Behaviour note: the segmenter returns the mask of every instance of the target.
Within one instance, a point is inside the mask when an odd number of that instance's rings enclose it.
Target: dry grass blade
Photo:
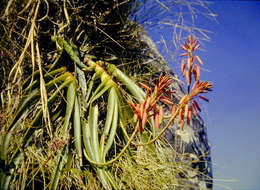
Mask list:
[[[52,132],[52,128],[50,118],[48,106],[48,100],[46,87],[43,74],[41,62],[41,58],[40,54],[39,45],[37,42],[36,44],[37,60],[38,66],[40,73],[40,87],[41,101],[43,113],[43,118],[48,127],[47,128],[48,133],[51,138],[53,137]]]

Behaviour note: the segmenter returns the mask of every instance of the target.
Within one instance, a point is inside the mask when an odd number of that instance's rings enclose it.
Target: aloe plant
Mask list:
[[[186,80],[188,87],[187,93],[177,102],[172,101],[171,96],[174,92],[170,90],[173,79],[167,74],[154,78],[154,66],[138,64],[122,65],[118,64],[119,57],[106,57],[92,55],[93,52],[100,52],[98,43],[92,46],[87,43],[88,39],[95,38],[95,36],[89,36],[84,28],[76,37],[69,38],[64,29],[70,25],[70,19],[81,20],[77,8],[81,10],[82,6],[66,9],[69,2],[65,2],[56,14],[64,14],[65,22],[49,39],[53,51],[50,59],[42,56],[37,39],[37,23],[48,18],[44,16],[37,20],[39,9],[45,4],[47,13],[50,5],[54,7],[61,4],[49,1],[37,1],[36,5],[29,2],[18,14],[22,15],[29,13],[33,16],[24,47],[18,60],[10,70],[8,88],[7,92],[2,99],[18,100],[17,106],[12,106],[12,101],[6,104],[8,114],[12,116],[1,129],[1,140],[0,156],[2,168],[0,172],[1,184],[0,189],[33,188],[40,184],[44,189],[81,188],[87,188],[87,180],[98,181],[97,186],[101,185],[104,189],[125,189],[130,188],[126,181],[119,179],[127,172],[127,168],[117,166],[122,162],[131,164],[135,167],[140,167],[139,161],[145,158],[149,165],[159,158],[161,166],[155,171],[160,172],[162,167],[168,166],[169,158],[165,153],[166,149],[170,152],[175,150],[168,150],[164,142],[164,133],[177,119],[182,130],[185,122],[189,125],[200,109],[195,99],[199,98],[207,100],[201,93],[205,93],[211,90],[211,83],[199,81],[200,70],[195,60],[202,65],[202,61],[192,53],[198,48],[198,42],[190,36],[183,49],[188,52],[187,64],[182,62],[182,73],[186,75]],[[121,41],[116,41],[104,31],[97,27],[97,29],[120,48],[118,56],[132,51],[127,50],[121,45]],[[177,183],[178,175],[183,172],[175,162],[171,161],[171,175]],[[31,71],[28,77],[22,78],[21,73],[28,58],[32,64]],[[137,66],[144,73],[149,71],[147,75],[141,80],[135,77],[136,73],[132,73],[132,69]],[[13,11],[10,7],[15,2],[9,1],[4,16]],[[121,4],[115,4],[110,10],[103,13],[104,17]],[[87,6],[95,9],[96,4],[91,1]],[[15,88],[19,92],[16,98],[11,97],[15,92]],[[154,80],[152,84],[143,81],[147,79]],[[121,59],[127,63],[129,55]],[[145,173],[146,166],[139,170]],[[105,45],[107,39],[99,41]],[[97,20],[102,25],[102,17]],[[195,81],[190,91],[193,77]],[[81,42],[77,46],[72,42]],[[163,170],[164,176],[169,170]],[[88,26],[88,21],[81,21]],[[176,187],[183,186],[180,182]],[[111,46],[105,46],[104,51]],[[77,23],[80,29],[81,23]],[[124,26],[120,32],[124,32]],[[29,51],[30,57],[26,57]]]

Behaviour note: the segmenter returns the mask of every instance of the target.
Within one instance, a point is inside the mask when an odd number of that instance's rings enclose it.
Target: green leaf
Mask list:
[[[114,101],[113,118],[112,124],[109,135],[108,140],[104,149],[104,152],[102,156],[105,160],[106,155],[111,147],[113,143],[115,136],[117,128],[118,122],[118,113],[119,115],[118,108],[118,100],[117,95],[114,88],[111,89],[112,95],[114,97]]]
[[[50,190],[56,190],[58,186],[61,174],[62,174],[62,171],[66,162],[67,162],[68,154],[68,147],[70,146],[66,145],[63,149],[59,156],[59,160],[52,179],[51,183],[49,187]]]
[[[91,104],[90,108],[89,119],[89,126],[91,130],[92,128],[91,133],[92,149],[94,153],[94,157],[96,161],[100,162],[101,159],[99,147],[98,128],[98,105],[92,106]]]
[[[74,138],[75,147],[79,157],[81,167],[82,165],[82,153],[81,136],[81,128],[80,115],[80,111],[77,96],[75,99],[74,112],[73,125],[74,123],[73,127],[74,131],[74,136],[75,140]]]

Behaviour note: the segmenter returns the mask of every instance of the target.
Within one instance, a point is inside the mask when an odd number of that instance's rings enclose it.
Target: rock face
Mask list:
[[[191,180],[182,182],[188,186],[184,188],[188,190],[197,189],[204,190],[208,190],[212,189],[213,184],[212,179],[212,170],[210,150],[210,146],[207,138],[207,134],[206,127],[201,117],[198,115],[192,119],[191,125],[185,125],[182,131],[178,126],[178,121],[168,128],[165,134],[166,138],[171,145],[179,154],[183,155],[182,158],[186,163],[193,162],[190,165],[190,169],[185,175]],[[157,50],[156,46],[149,36],[144,32],[140,34],[140,39],[144,46],[143,52],[146,56],[145,63],[152,64],[155,68],[159,68],[155,75],[160,75],[161,73],[168,74],[173,78],[173,82],[171,86],[171,90],[175,92],[172,97],[172,100],[177,103],[184,94],[184,90],[182,85],[180,81],[170,67],[166,64],[164,59]]]

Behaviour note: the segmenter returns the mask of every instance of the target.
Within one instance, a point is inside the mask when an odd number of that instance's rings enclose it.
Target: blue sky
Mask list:
[[[260,40],[260,1],[217,1],[211,7],[214,12],[218,15],[218,24],[209,25],[209,29],[215,32],[212,36],[212,42],[206,44],[207,53],[203,54],[203,59],[211,73],[204,73],[204,77],[209,80],[214,82],[214,91],[211,96],[212,101],[207,107],[208,116],[204,119],[208,122],[208,135],[212,145],[212,154],[215,171],[215,178],[220,180],[218,184],[226,184],[235,190],[242,189],[246,190],[255,189],[260,189],[260,117],[260,50],[259,46]],[[235,179],[235,182],[225,183],[220,179]],[[220,187],[218,189],[224,189]]]
[[[208,128],[208,137],[212,147],[212,155],[214,171],[214,176],[216,181],[215,190],[221,190],[225,188],[222,185],[228,186],[234,190],[260,190],[260,94],[260,33],[260,1],[221,1],[214,1],[209,7],[217,16],[218,23],[200,16],[195,23],[198,26],[212,31],[214,33],[208,33],[211,39],[209,42],[204,42],[203,48],[205,51],[198,53],[205,64],[202,74],[202,79],[214,82],[214,91],[208,96],[211,101],[209,104],[203,104],[204,111],[203,116]],[[165,28],[159,30],[147,30],[154,40],[158,42],[162,38],[166,40],[168,45],[171,41],[171,33],[169,28]],[[179,63],[173,61],[169,63],[174,70],[179,69]],[[163,54],[169,56],[163,49],[159,49]]]

